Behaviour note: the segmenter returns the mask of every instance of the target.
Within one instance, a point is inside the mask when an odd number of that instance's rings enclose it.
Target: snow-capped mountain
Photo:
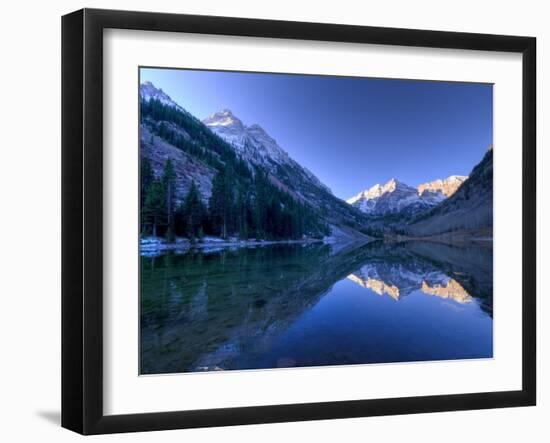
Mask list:
[[[140,98],[148,102],[152,99],[159,100],[162,104],[173,107],[182,112],[188,113],[184,109],[175,102],[161,89],[155,87],[150,81],[146,81],[140,84]]]
[[[346,201],[366,214],[375,215],[384,215],[401,213],[414,214],[418,213],[435,206],[454,194],[467,177],[454,175],[444,179],[438,179],[428,183],[424,183],[415,188],[393,178],[383,185],[377,184],[368,189],[361,192]]]
[[[393,178],[383,185],[377,184],[346,201],[367,214],[372,214],[381,215],[399,213],[411,205],[416,204],[421,200],[416,189],[401,182]]]
[[[341,238],[369,239],[365,232],[368,222],[364,214],[333,195],[330,189],[319,180],[314,174],[290,157],[288,153],[258,124],[245,125],[229,108],[215,113],[202,121],[198,119],[173,100],[169,95],[148,81],[140,85],[140,97],[143,102],[159,101],[162,105],[172,107],[184,114],[185,118],[162,120],[162,114],[142,116],[140,137],[142,149],[141,154],[149,159],[157,176],[161,173],[161,167],[168,157],[172,159],[177,173],[176,178],[179,194],[186,195],[191,182],[197,184],[202,197],[207,202],[211,194],[213,178],[223,163],[223,157],[228,149],[234,151],[245,163],[252,174],[265,173],[270,183],[291,197],[297,202],[310,208],[322,222],[329,226],[332,233],[339,232]]]
[[[202,121],[203,123],[219,136],[234,146],[239,153],[245,158],[255,162],[260,162],[264,164],[271,161],[281,164],[291,161],[288,155],[282,148],[280,148],[275,140],[269,136],[261,126],[254,124],[248,127],[228,109],[224,109],[211,115]]]
[[[224,109],[213,114],[203,120],[204,124],[215,133],[232,145],[235,149],[245,160],[251,164],[259,164],[262,166],[267,167],[270,172],[274,172],[277,165],[287,165],[294,168],[306,177],[311,182],[331,193],[329,188],[325,185],[312,173],[306,168],[295,162],[260,125],[254,124],[247,126],[228,109]]]
[[[333,195],[331,190],[310,171],[290,157],[288,153],[258,124],[245,125],[231,110],[225,109],[209,116],[202,121],[209,129],[233,146],[236,152],[251,166],[259,166],[268,171],[271,181],[279,187],[292,195],[300,201],[306,202],[317,210],[322,208],[333,233],[338,231],[345,236],[354,236],[365,237],[359,231],[363,230],[367,222],[361,213]]]

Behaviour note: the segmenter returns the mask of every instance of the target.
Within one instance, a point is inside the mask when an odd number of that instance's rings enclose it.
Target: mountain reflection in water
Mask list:
[[[321,244],[282,244],[251,248],[191,251],[181,254],[171,252],[159,257],[141,257],[140,368],[141,374],[148,374],[221,370],[461,359],[492,357],[492,248],[477,245],[457,246],[421,242],[393,243],[378,242],[365,245],[350,245],[342,248]]]
[[[425,274],[423,272],[404,274],[402,269],[394,269],[392,274],[386,277],[392,282],[399,282],[406,280],[405,276],[414,281],[406,281],[405,289],[402,289],[397,285],[389,283],[380,278],[375,266],[367,265],[354,274],[350,274],[347,278],[363,287],[371,290],[380,295],[388,295],[395,300],[397,300],[415,290],[420,290],[425,294],[429,294],[443,298],[450,299],[459,303],[468,303],[473,300],[467,291],[454,279],[441,272],[436,272]],[[369,274],[373,274],[377,277],[370,277]]]

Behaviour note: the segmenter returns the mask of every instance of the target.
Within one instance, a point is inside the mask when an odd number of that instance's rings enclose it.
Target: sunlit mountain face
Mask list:
[[[466,287],[472,284],[471,277],[466,278],[462,270],[451,267],[441,266],[432,259],[433,252],[440,252],[443,256],[437,258],[446,258],[454,261],[455,248],[435,244],[429,247],[412,244],[405,247],[397,244],[392,247],[387,246],[383,248],[385,256],[379,257],[375,254],[357,270],[347,276],[348,279],[380,296],[387,296],[397,301],[415,292],[453,301],[462,304],[474,302],[474,298]],[[477,259],[467,269],[468,273],[476,273],[476,281],[483,281],[488,292],[492,292],[492,284],[487,276],[491,276],[490,260],[487,261],[485,278],[481,269],[475,270],[480,257],[471,257]],[[415,247],[421,248],[418,254],[412,253]],[[478,289],[477,285],[471,286],[474,290]]]
[[[444,179],[437,179],[430,182],[420,184],[417,188],[419,195],[423,196],[426,192],[435,194],[440,193],[442,194],[447,198],[453,195],[468,177],[466,176],[454,175]]]
[[[393,178],[384,184],[376,184],[370,188],[363,191],[348,199],[347,203],[370,215],[406,214],[416,214],[436,206],[454,194],[467,178],[466,176],[454,175],[444,179],[437,179],[430,182],[423,183],[415,187],[411,186]]]
[[[424,281],[422,284],[421,291],[426,294],[433,295],[442,298],[447,299],[451,299],[459,303],[468,303],[472,302],[472,298],[468,292],[454,279],[450,278],[448,282],[444,285],[438,284],[434,284],[432,287],[428,282]]]
[[[389,295],[392,299],[398,300],[400,295],[399,288],[393,285],[386,284],[385,282],[372,278],[368,278],[366,280],[354,274],[350,274],[347,278],[365,288],[370,289],[379,295]]]
[[[449,299],[459,303],[468,303],[472,302],[472,298],[468,292],[455,280],[449,277],[445,277],[449,280],[445,283],[435,283],[432,285],[424,280],[418,289],[424,294],[436,296],[445,299]],[[366,279],[360,277],[355,274],[349,274],[348,279],[367,289],[369,289],[379,295],[386,295],[397,301],[402,294],[406,295],[398,286],[370,277]],[[412,290],[409,286],[408,291]]]

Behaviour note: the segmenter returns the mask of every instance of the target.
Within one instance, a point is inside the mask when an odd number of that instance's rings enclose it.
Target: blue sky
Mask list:
[[[413,186],[423,182],[452,175],[467,175],[483,156],[493,139],[493,85],[484,84],[278,74],[236,73],[232,72],[142,68],[140,74],[141,82],[149,80],[195,116],[201,119],[219,110],[228,108],[247,125],[258,123],[297,161],[309,169],[339,197],[345,199],[377,183],[384,183],[394,177]]]

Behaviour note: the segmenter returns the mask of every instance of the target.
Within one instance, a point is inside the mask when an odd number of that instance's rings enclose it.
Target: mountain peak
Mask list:
[[[428,207],[432,207],[454,194],[468,177],[457,175],[453,175],[443,179],[438,179],[413,187],[401,181],[396,178],[392,178],[382,185],[377,184],[347,200],[348,203],[356,207],[365,213],[374,214],[396,213],[405,209],[410,211]]]
[[[468,177],[459,175],[452,175],[444,179],[437,179],[430,182],[420,184],[417,188],[418,192],[420,196],[428,195],[429,193],[436,194],[438,193],[442,195],[447,198],[454,194],[462,184]]]
[[[348,203],[351,204],[363,212],[370,214],[384,215],[391,213],[397,213],[406,209],[412,209],[418,206],[424,206],[425,202],[423,202],[418,194],[417,189],[395,178],[392,178],[382,185],[378,183],[366,190],[347,200]]]
[[[274,170],[274,165],[287,165],[299,172],[302,178],[329,193],[333,192],[325,185],[309,170],[292,159],[284,149],[280,147],[275,139],[269,135],[267,131],[257,123],[246,126],[236,117],[230,109],[222,109],[203,120],[203,123],[213,132],[232,145],[245,161],[251,164],[259,164],[265,167],[269,170]]]
[[[399,180],[395,178],[391,178],[389,181],[384,184],[384,187],[389,188],[394,188],[400,185],[402,185],[409,186]]]
[[[395,178],[392,178],[382,186],[378,185],[380,186],[380,195],[387,193],[391,193],[397,191],[395,190],[409,191],[414,190],[414,188],[403,182]]]
[[[226,108],[221,110],[210,115],[202,121],[204,124],[210,127],[222,126],[225,127],[238,127],[239,129],[244,128],[242,121],[236,117],[230,109]]]
[[[175,101],[160,88],[158,88],[150,81],[145,81],[140,84],[140,91],[139,91],[141,99],[142,99],[148,102],[152,99],[160,101],[162,104],[173,107],[181,111],[184,111],[182,107],[178,105]]]
[[[148,80],[145,81],[139,85],[139,93],[143,98],[143,96],[151,98],[153,96],[159,94],[164,94],[164,91],[161,89],[156,87],[153,83]]]
[[[145,92],[154,93],[160,93],[164,94],[164,92],[161,88],[157,88],[151,81],[145,81],[140,84],[140,94],[147,93]]]
[[[354,196],[345,201],[350,204],[353,204],[357,202],[373,200],[378,198],[387,193],[394,192],[398,188],[405,187],[409,187],[395,178],[392,178],[388,181],[382,185],[378,183]]]
[[[267,132],[258,124],[255,123],[249,126],[248,127],[249,130],[258,131],[260,131],[264,133]]]

